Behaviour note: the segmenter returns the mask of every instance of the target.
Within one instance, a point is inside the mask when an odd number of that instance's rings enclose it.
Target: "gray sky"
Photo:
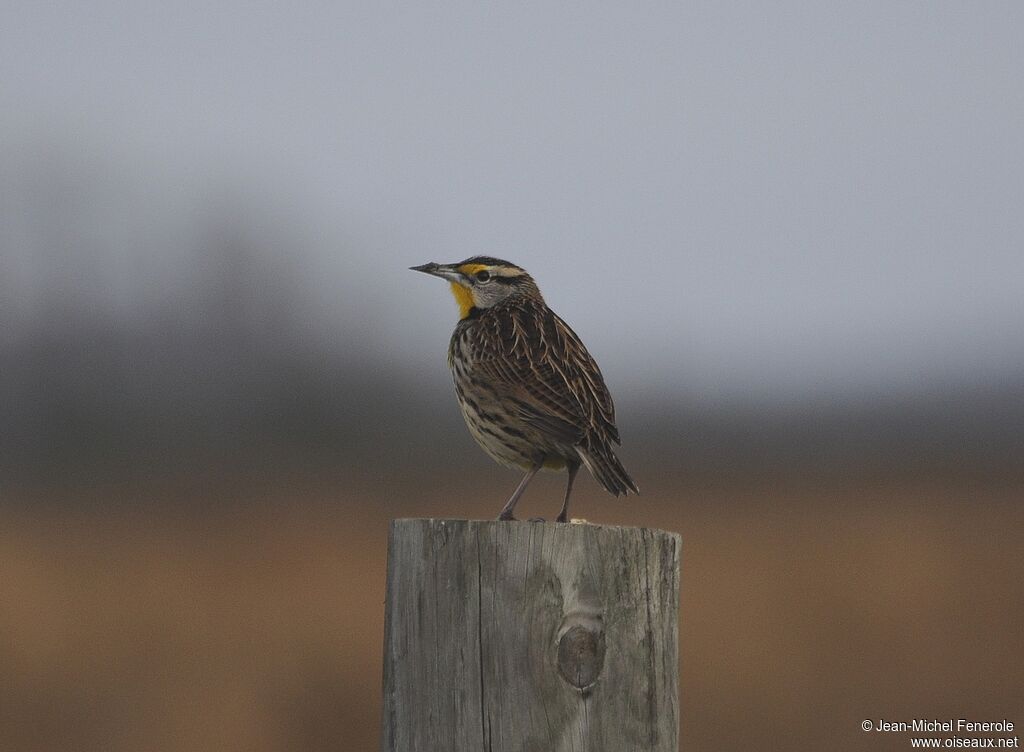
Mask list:
[[[846,394],[997,381],[1024,370],[1024,5],[1017,3],[586,3],[294,3],[8,2],[0,10],[0,157],[6,294],[32,297],[34,269],[17,210],[21,187],[54,163],[80,177],[97,228],[89,243],[97,287],[130,315],[194,259],[180,233],[215,207],[234,204],[252,225],[296,240],[288,252],[326,316],[327,334],[374,346],[387,363],[444,379],[443,356],[456,308],[441,283],[404,270],[413,263],[456,260],[479,253],[508,258],[533,271],[551,305],[581,333],[612,381],[706,397]]]

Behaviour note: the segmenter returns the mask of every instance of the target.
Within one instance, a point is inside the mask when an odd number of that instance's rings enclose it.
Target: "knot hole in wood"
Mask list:
[[[557,652],[558,670],[563,679],[578,690],[585,690],[596,682],[603,668],[606,646],[602,621],[599,615],[570,614],[566,616],[561,629]]]

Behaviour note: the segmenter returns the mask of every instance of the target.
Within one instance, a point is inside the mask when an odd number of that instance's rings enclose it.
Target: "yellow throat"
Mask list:
[[[471,291],[464,286],[456,282],[450,282],[451,289],[460,310],[460,320],[464,319],[468,316],[470,311],[474,306],[474,299]]]

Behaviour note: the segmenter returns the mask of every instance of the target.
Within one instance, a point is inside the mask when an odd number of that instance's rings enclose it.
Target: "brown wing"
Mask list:
[[[526,422],[561,440],[575,445],[587,438],[620,443],[614,420],[614,407],[599,368],[578,337],[569,326],[542,303],[527,299],[492,312],[496,315],[485,316],[477,323],[491,328],[486,336],[479,337],[476,366],[484,371],[492,384],[498,384]]]

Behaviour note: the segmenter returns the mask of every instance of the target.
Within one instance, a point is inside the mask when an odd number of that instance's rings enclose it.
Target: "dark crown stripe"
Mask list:
[[[489,266],[502,266],[517,269],[521,271],[526,271],[517,265],[507,261],[487,256],[474,256],[459,263],[459,266],[466,264],[483,264]]]

